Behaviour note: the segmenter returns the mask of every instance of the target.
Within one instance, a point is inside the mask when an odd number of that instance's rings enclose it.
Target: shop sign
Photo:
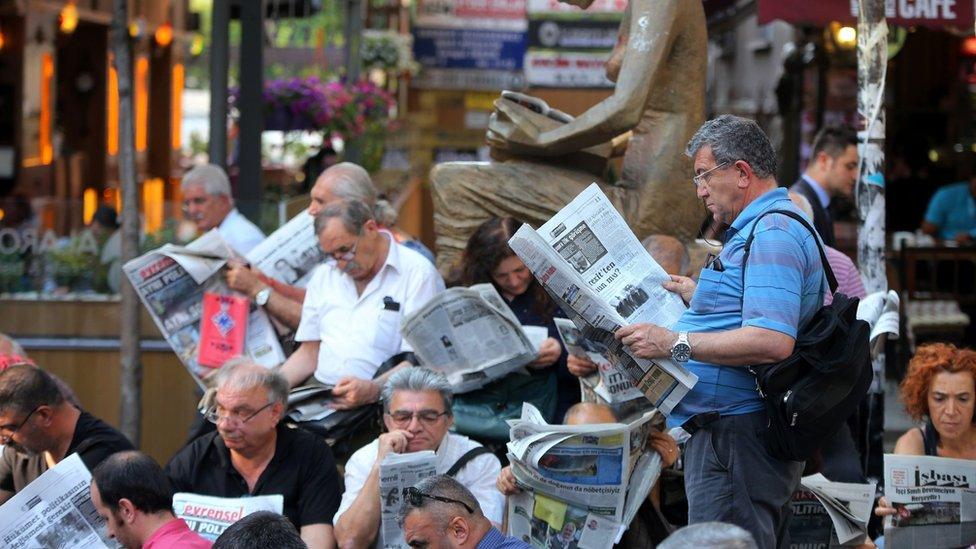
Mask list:
[[[885,0],[886,17],[889,24],[905,26],[922,26],[940,28],[948,26],[965,29],[972,29],[974,21],[974,4],[972,0]],[[859,11],[858,0],[821,0],[814,2],[807,0],[759,0],[758,17],[760,25],[777,19],[792,23],[801,23],[825,25],[832,21],[840,21],[847,24],[856,24]]]
[[[411,80],[411,87],[419,89],[439,90],[477,90],[496,91],[504,89],[521,90],[525,84],[522,70],[513,71],[497,70],[424,68],[418,75]]]
[[[577,6],[555,0],[527,0],[527,6],[526,10],[530,17],[534,14],[546,13],[575,14],[581,18],[585,18],[594,14],[603,13],[622,13],[628,4],[628,0],[595,0],[589,7],[584,10]]]
[[[525,32],[473,29],[451,29],[416,27],[414,31],[414,57],[425,68],[511,70],[521,70],[527,42]]]
[[[570,52],[546,50],[531,50],[525,56],[525,77],[528,84],[533,86],[571,88],[611,88],[615,85],[606,77],[605,64],[609,52]]]
[[[418,26],[450,28],[467,28],[525,30],[526,0],[420,0],[417,4],[417,14],[416,21]]]
[[[537,19],[529,20],[529,48],[587,50],[611,50],[616,44],[620,22],[609,20],[566,20]]]

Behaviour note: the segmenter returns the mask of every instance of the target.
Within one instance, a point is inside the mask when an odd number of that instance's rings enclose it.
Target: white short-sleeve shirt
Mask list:
[[[357,292],[354,280],[333,263],[325,263],[316,268],[308,284],[300,323],[295,336],[296,341],[320,341],[315,377],[322,383],[335,384],[342,376],[352,376],[362,379],[371,379],[380,364],[398,353],[411,350],[411,346],[400,336],[400,326],[403,318],[425,305],[429,299],[445,289],[443,280],[433,265],[420,254],[395,242],[382,232],[391,241],[385,264],[368,284],[360,296]]]
[[[478,502],[484,515],[495,524],[501,525],[504,508],[504,497],[497,489],[495,483],[501,468],[498,458],[491,454],[482,454],[471,460],[453,477],[468,489]],[[376,460],[378,448],[378,439],[355,452],[346,463],[344,481],[345,489],[339,507],[332,524],[336,524],[340,517],[350,508],[366,481]],[[436,474],[445,474],[466,452],[481,445],[464,436],[448,432],[436,453]]]
[[[219,234],[235,252],[242,256],[246,255],[252,249],[264,240],[265,236],[262,231],[235,208],[228,213],[217,228]]]

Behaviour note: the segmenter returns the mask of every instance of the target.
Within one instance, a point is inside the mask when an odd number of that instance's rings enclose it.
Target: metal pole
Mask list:
[[[229,52],[229,29],[230,11],[229,0],[212,0],[212,22],[210,52],[210,94],[209,143],[208,149],[210,162],[225,168],[227,160],[227,115]],[[242,2],[246,4],[251,2]]]
[[[363,27],[363,0],[347,0],[344,34],[346,47],[345,54],[345,63],[346,81],[350,83],[356,82],[360,78],[361,66],[361,47]],[[358,140],[353,141],[346,141],[344,145],[343,160],[358,164],[362,162],[362,143]]]
[[[887,64],[887,40],[888,30],[885,18],[885,0],[860,0],[859,5],[858,30],[858,102],[860,173],[855,195],[859,217],[858,234],[858,264],[867,293],[888,291],[885,259],[885,207],[884,166],[885,112],[883,103]],[[879,433],[883,427],[883,413],[885,356],[883,351],[873,359],[874,378],[868,404],[867,445],[869,457],[865,473],[870,476],[879,475],[880,445],[883,441]]]
[[[136,178],[134,134],[132,63],[128,32],[128,0],[113,0],[112,46],[118,79],[119,97],[119,152],[118,156],[119,176],[122,198],[122,231],[121,254],[123,264],[138,255],[139,230],[139,213],[138,208],[139,186]],[[138,448],[140,438],[141,416],[141,387],[142,375],[139,346],[139,302],[135,291],[127,277],[123,277],[120,309],[120,358],[121,362],[120,391],[120,429]]]
[[[238,207],[245,216],[256,223],[260,222],[261,169],[261,136],[264,129],[263,112],[263,52],[264,34],[263,30],[264,2],[256,0],[240,2],[241,10],[240,78],[240,117],[237,161],[238,173],[236,195]]]

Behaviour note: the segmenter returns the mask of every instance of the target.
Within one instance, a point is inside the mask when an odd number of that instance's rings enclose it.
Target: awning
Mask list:
[[[974,0],[885,0],[887,23],[904,26],[920,26],[936,28],[951,27],[972,31],[974,23]],[[790,23],[823,26],[832,21],[837,21],[854,25],[857,19],[857,0],[759,0],[758,20],[761,25],[778,19]]]

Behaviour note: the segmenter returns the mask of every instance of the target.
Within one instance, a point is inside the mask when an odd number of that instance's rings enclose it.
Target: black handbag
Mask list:
[[[751,366],[750,371],[756,376],[758,388],[765,401],[768,418],[766,446],[771,455],[782,460],[804,461],[811,457],[820,447],[857,409],[869,389],[873,377],[869,345],[870,328],[867,322],[856,319],[858,299],[834,292],[833,302],[820,308],[798,331],[793,352],[787,359],[778,362]],[[816,232],[802,216],[787,210],[773,210],[762,213],[758,218],[775,213],[786,215],[798,221],[814,235],[831,292],[836,291],[837,283]],[[742,267],[744,288],[747,263],[756,225],[755,223],[745,243]]]

